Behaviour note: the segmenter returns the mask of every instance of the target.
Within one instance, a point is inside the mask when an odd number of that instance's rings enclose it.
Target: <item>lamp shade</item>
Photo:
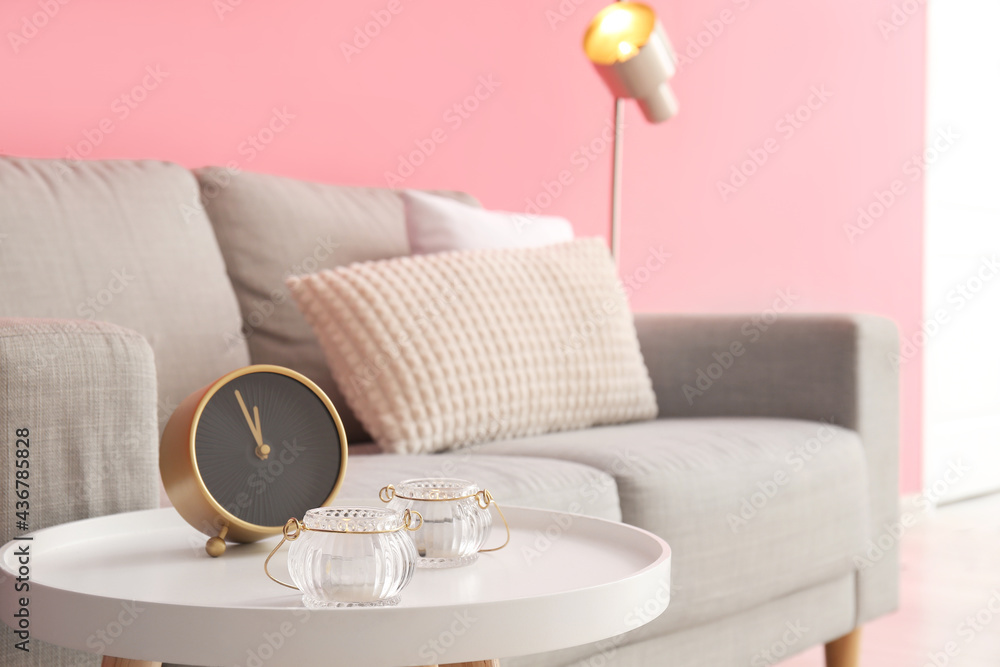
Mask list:
[[[652,8],[639,2],[619,2],[604,8],[593,19],[584,36],[584,51],[615,97],[636,98],[646,119],[654,123],[665,121],[676,114],[679,107],[677,99],[667,82],[676,72],[676,57],[665,31]]]

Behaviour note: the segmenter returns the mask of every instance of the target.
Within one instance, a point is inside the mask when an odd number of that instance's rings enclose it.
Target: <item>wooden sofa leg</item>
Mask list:
[[[105,656],[102,661],[102,667],[159,667],[163,664],[160,662],[152,662],[127,659]]]
[[[830,642],[825,645],[825,659],[826,667],[859,667],[860,662],[861,628],[858,627],[848,634]]]

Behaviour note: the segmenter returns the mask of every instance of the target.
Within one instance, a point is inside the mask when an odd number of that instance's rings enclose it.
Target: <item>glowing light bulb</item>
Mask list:
[[[632,53],[634,50],[633,46],[629,43],[624,41],[619,43],[618,48],[621,55],[626,56]]]
[[[629,25],[632,19],[630,12],[623,10],[618,10],[610,13],[605,17],[601,23],[601,29],[606,32],[613,33],[624,31]]]

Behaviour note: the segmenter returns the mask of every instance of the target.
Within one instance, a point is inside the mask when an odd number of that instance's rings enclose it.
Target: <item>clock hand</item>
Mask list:
[[[239,390],[235,390],[235,395],[239,403],[249,427],[258,445],[262,443],[262,438],[254,421],[252,420]]]
[[[235,390],[235,394],[242,410],[245,418],[257,444],[255,451],[255,455],[262,460],[266,459],[270,451],[270,447],[263,443],[262,433],[260,427],[259,412],[257,406],[254,406],[254,419],[251,418],[242,396],[239,390]]]
[[[254,412],[254,418],[256,425],[256,430],[258,445],[257,449],[255,451],[256,455],[263,460],[267,458],[271,448],[266,444],[263,443],[258,407],[254,406],[253,410]]]

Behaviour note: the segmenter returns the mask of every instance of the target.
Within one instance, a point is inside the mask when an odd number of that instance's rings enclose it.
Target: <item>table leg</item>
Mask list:
[[[102,663],[102,667],[162,667],[162,662],[157,662],[136,660],[112,657],[113,656],[104,656]]]

